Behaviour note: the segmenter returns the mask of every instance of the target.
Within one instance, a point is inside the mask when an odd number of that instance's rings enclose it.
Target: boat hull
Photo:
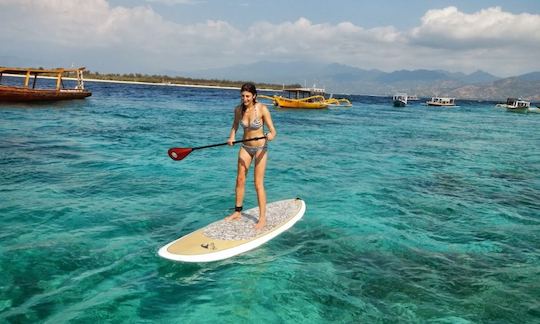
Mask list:
[[[515,112],[524,113],[529,111],[529,107],[506,107],[506,110],[510,112]]]
[[[427,102],[428,107],[429,106],[442,107],[452,107],[456,105],[454,104],[445,104],[441,103]]]
[[[326,103],[321,101],[321,102],[317,101],[313,102],[302,100],[290,99],[276,96],[274,99],[276,105],[282,108],[303,109],[323,109],[328,107],[329,105]]]
[[[91,92],[80,90],[69,90],[61,89],[63,90],[45,89],[31,89],[19,87],[5,86],[0,86],[0,102],[22,102],[45,101],[53,101],[77,99],[83,99],[91,95]]]
[[[404,107],[406,106],[406,102],[399,100],[394,100],[393,102],[393,106],[396,107]]]

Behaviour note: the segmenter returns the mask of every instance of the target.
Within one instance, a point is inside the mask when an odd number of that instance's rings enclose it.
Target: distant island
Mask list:
[[[216,79],[194,78],[177,76],[159,75],[152,75],[136,73],[121,74],[115,73],[103,73],[88,71],[85,74],[85,80],[97,80],[110,81],[129,82],[174,85],[210,87],[229,88],[240,88],[247,81]],[[257,87],[261,89],[277,90],[281,90],[285,87],[299,87],[299,84],[287,84],[287,85],[271,83],[257,82]]]
[[[219,69],[209,69],[197,72],[186,72],[170,71],[166,74],[118,73],[103,73],[87,70],[83,76],[88,81],[140,83],[163,85],[227,88],[237,89],[247,81],[255,82],[260,90],[279,91],[285,88],[308,87],[325,88],[328,94],[337,95],[360,95],[391,96],[396,93],[405,93],[419,97],[429,98],[435,96],[452,97],[458,99],[504,101],[509,97],[520,98],[533,102],[540,102],[540,72],[534,72],[512,77],[501,78],[482,71],[477,71],[471,74],[453,73],[441,70],[403,70],[391,72],[384,72],[377,70],[364,70],[340,64],[323,64],[300,62],[278,63],[260,62],[251,64]]]
[[[292,62],[278,62],[260,61],[255,63],[195,71],[167,71],[167,74],[183,75],[193,78],[222,78],[249,79],[258,83],[262,82],[277,84],[287,83],[292,84],[299,84],[309,87],[314,85],[326,89],[328,93],[366,95],[391,96],[396,93],[403,92],[421,97],[446,96],[461,99],[505,101],[507,97],[516,97],[540,103],[540,72],[533,72],[520,75],[502,78],[483,71],[468,73],[421,69],[386,72],[375,69],[363,69],[342,64],[298,61]]]

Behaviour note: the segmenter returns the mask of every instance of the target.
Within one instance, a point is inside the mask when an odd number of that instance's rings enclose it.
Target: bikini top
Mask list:
[[[242,118],[241,123],[242,127],[243,125],[244,130],[255,130],[260,129],[263,125],[263,123],[261,119],[259,118],[258,113],[257,105],[256,104],[254,108],[255,110],[255,117],[249,125],[245,124],[244,120]]]

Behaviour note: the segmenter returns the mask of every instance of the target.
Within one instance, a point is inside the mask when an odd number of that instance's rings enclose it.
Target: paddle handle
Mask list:
[[[201,149],[220,146],[227,145],[229,144],[226,142],[224,143],[222,143],[209,145],[197,147],[192,148],[192,150]],[[233,145],[238,143],[252,141],[257,140],[264,139],[267,137],[265,136],[261,137],[259,137],[248,139],[243,140],[239,140],[235,141],[232,143]]]

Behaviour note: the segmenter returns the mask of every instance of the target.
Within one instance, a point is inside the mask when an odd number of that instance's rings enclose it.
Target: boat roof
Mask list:
[[[19,74],[26,74],[28,73],[36,75],[38,74],[53,73],[57,74],[60,73],[64,73],[75,72],[83,70],[85,70],[85,67],[73,68],[61,68],[51,69],[33,68],[29,68],[7,67],[1,67],[0,65],[0,73]]]
[[[283,91],[296,92],[319,93],[324,93],[325,91],[325,89],[321,88],[304,88],[300,87],[298,88],[291,88],[283,89]]]

